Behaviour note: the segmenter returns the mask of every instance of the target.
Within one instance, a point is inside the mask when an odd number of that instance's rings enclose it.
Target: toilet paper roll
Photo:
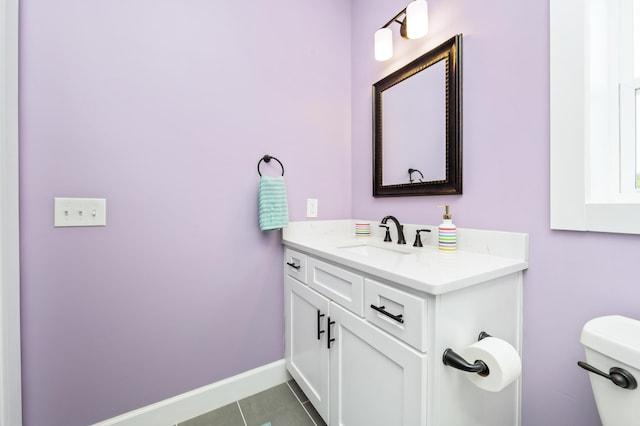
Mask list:
[[[487,337],[463,349],[462,355],[468,362],[473,363],[478,360],[482,361],[489,367],[489,375],[485,377],[475,374],[467,374],[468,379],[476,386],[487,391],[496,392],[500,391],[510,384],[520,376],[521,372],[521,360],[515,348],[505,341],[501,339],[493,337]]]

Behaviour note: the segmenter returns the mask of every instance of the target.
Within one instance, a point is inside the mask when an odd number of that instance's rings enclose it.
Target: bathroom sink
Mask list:
[[[377,246],[366,244],[358,244],[356,245],[352,245],[337,247],[342,251],[362,256],[377,256],[402,255],[412,254],[411,252],[402,250],[401,248],[391,247],[385,247]]]

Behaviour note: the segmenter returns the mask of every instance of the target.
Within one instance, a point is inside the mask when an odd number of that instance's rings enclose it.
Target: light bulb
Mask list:
[[[379,61],[384,61],[390,59],[393,55],[393,46],[392,33],[391,29],[387,28],[381,28],[375,32],[375,59]]]
[[[406,7],[406,15],[407,37],[410,39],[417,39],[425,36],[428,32],[428,5],[426,0],[414,0]]]

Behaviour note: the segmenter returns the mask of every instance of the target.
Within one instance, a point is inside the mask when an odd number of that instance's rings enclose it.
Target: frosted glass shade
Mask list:
[[[414,0],[406,7],[406,15],[407,37],[410,39],[417,39],[425,36],[428,32],[428,5],[426,0]]]
[[[387,28],[381,28],[375,32],[375,59],[379,61],[384,61],[390,59],[393,55],[393,44],[392,33],[391,29]]]

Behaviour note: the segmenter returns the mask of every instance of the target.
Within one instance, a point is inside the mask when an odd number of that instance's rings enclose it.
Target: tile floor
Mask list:
[[[271,426],[327,426],[324,422],[294,380],[287,382],[267,390],[181,423],[177,426],[260,426],[271,421]]]

